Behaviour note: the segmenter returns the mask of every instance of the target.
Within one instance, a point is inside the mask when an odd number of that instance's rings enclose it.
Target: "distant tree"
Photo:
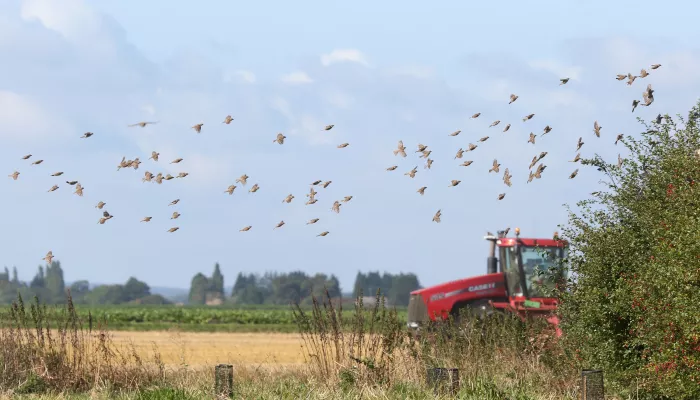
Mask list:
[[[128,302],[145,297],[151,295],[150,291],[150,287],[144,282],[140,281],[134,277],[130,277],[125,284],[123,288],[123,296],[121,300],[123,302]]]
[[[206,276],[201,273],[197,273],[192,279],[188,301],[191,304],[195,304],[202,305],[206,303],[206,295],[209,288],[209,280]]]
[[[248,281],[247,276],[240,272],[239,272],[234,283],[232,290],[232,297],[235,297],[243,291],[248,285]]]
[[[361,289],[364,296],[375,296],[379,289],[382,296],[385,296],[389,304],[398,305],[407,305],[410,296],[410,292],[421,287],[415,274],[399,274],[395,275],[388,273],[370,272],[366,274],[359,272],[356,278],[354,294],[356,297]]]
[[[209,291],[215,293],[222,299],[224,298],[224,277],[221,272],[219,263],[217,262],[214,267],[214,271],[211,278],[210,282],[211,286],[210,285]]]
[[[353,292],[353,296],[356,298],[360,296],[360,295],[365,296],[368,294],[365,292],[366,284],[366,280],[365,276],[362,272],[358,271],[355,281]]]
[[[72,301],[77,304],[83,303],[85,301],[85,297],[90,291],[89,282],[85,280],[80,280],[71,284],[70,289],[69,287],[71,293]]]
[[[85,303],[93,305],[109,305],[120,304],[124,302],[124,289],[123,285],[117,285],[102,285],[95,288],[88,293],[85,297]]]
[[[65,285],[63,273],[60,263],[61,262],[56,260],[46,267],[45,280],[44,286],[46,289],[51,299],[50,303],[61,303],[65,302]]]
[[[407,306],[410,298],[410,292],[420,288],[418,278],[414,273],[404,274],[402,273],[397,275],[393,275],[391,286],[386,293],[387,297],[387,300],[390,304],[397,305]]]
[[[240,291],[234,299],[234,303],[245,304],[263,304],[265,300],[265,294],[264,289],[256,286],[248,286]]]
[[[129,302],[133,304],[156,305],[162,305],[171,304],[171,302],[162,296],[158,295],[151,294],[131,301]]]
[[[32,280],[30,284],[30,288],[44,288],[45,284],[44,269],[42,265],[39,265],[37,274],[35,276]]]
[[[17,284],[19,284],[18,274],[16,266],[13,266],[12,275],[12,283]]]

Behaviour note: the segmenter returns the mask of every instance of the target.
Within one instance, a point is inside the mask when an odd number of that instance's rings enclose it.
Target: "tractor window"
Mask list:
[[[521,247],[522,261],[525,274],[527,287],[530,297],[546,297],[543,287],[553,288],[554,284],[553,277],[538,276],[537,270],[548,272],[551,267],[558,268],[557,260],[561,257],[562,249],[555,247]]]
[[[523,291],[521,287],[519,266],[517,258],[517,253],[513,247],[506,247],[501,249],[503,252],[501,257],[504,262],[503,268],[505,273],[509,294],[516,296],[523,296]]]

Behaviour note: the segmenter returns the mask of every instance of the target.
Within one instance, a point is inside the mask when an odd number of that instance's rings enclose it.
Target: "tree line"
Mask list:
[[[16,266],[12,270],[12,274],[6,266],[4,272],[0,274],[0,304],[9,304],[16,300],[18,294],[27,299],[37,296],[41,302],[49,304],[64,304],[66,300],[66,293],[69,288],[74,303],[91,305],[106,304],[122,304],[126,303],[143,304],[166,304],[170,302],[161,296],[151,294],[149,285],[133,277],[129,278],[125,284],[102,285],[91,289],[88,281],[84,280],[77,281],[66,287],[64,276],[60,261],[55,260],[45,266],[39,266],[35,275],[30,282],[19,281]]]
[[[226,299],[224,292],[224,278],[217,262],[210,278],[199,272],[192,279],[189,296],[189,304],[219,304],[223,303],[287,305],[291,303],[310,304],[313,298],[321,299],[326,297],[326,289],[330,298],[341,298],[342,292],[338,278],[334,275],[319,273],[311,275],[301,271],[293,271],[288,273],[268,272],[261,274],[239,273],[236,278],[230,298]],[[421,288],[416,274],[394,274],[374,272],[364,273],[358,272],[352,296],[375,296],[378,289],[386,298],[388,303],[394,305],[407,305],[411,291]]]
[[[295,271],[287,273],[267,272],[262,274],[238,273],[231,292],[231,296],[227,298],[224,288],[224,278],[219,263],[216,263],[211,277],[198,272],[192,279],[187,302],[194,305],[251,304],[287,305],[291,303],[310,304],[313,298],[323,299],[327,290],[331,298],[342,298],[341,284],[336,276],[319,273],[311,275],[301,271]],[[101,285],[91,289],[88,280],[78,280],[67,287],[64,280],[64,274],[60,261],[56,260],[45,266],[38,266],[36,274],[30,282],[19,281],[16,267],[11,271],[6,267],[0,275],[0,304],[8,304],[17,299],[18,292],[24,298],[32,298],[36,296],[43,302],[49,304],[63,304],[66,300],[66,293],[69,288],[74,303],[90,305],[133,304],[167,304],[172,302],[160,295],[151,294],[149,285],[131,276],[124,284]],[[407,306],[410,292],[421,287],[416,274],[396,274],[373,272],[363,273],[358,271],[353,290],[353,296],[375,296],[379,289],[389,305]]]

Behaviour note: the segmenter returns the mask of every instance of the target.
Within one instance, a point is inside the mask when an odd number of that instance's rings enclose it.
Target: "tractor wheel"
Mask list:
[[[488,300],[478,300],[460,305],[453,309],[452,315],[456,325],[462,325],[467,322],[469,317],[464,314],[470,313],[478,319],[482,320],[491,316],[497,311],[489,305]]]

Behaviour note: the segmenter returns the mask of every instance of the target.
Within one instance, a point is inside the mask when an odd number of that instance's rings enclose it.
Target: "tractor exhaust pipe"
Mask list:
[[[496,247],[496,241],[499,238],[490,234],[486,236],[485,235],[484,239],[490,241],[490,248],[489,255],[487,258],[487,274],[497,273],[497,268]]]

